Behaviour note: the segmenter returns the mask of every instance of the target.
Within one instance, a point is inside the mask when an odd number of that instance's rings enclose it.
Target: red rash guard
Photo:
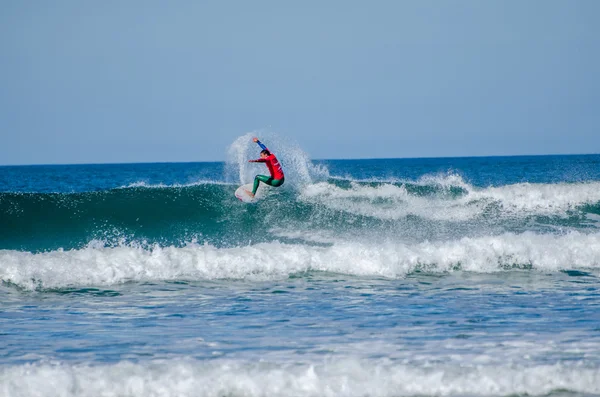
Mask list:
[[[261,158],[253,161],[256,162],[264,162],[268,168],[272,178],[278,180],[284,179],[284,174],[282,170],[281,166],[279,162],[274,154],[271,154],[265,158]]]

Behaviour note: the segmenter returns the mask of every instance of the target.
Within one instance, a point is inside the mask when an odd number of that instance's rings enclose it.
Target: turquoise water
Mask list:
[[[572,156],[311,161],[300,149],[272,144],[287,173],[283,188],[266,190],[264,199],[252,206],[237,201],[232,192],[265,167],[244,162],[255,154],[246,140],[237,140],[230,149],[230,161],[223,163],[88,165],[0,167],[0,396],[451,396],[600,395],[600,155]]]

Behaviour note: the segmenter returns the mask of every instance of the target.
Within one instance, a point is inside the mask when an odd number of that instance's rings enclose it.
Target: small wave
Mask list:
[[[469,192],[469,197],[476,200],[483,199],[497,201],[507,211],[518,213],[557,214],[564,213],[585,204],[594,204],[600,202],[600,182],[588,182],[580,183],[537,184],[525,183],[488,188],[480,190],[473,190]]]
[[[348,175],[344,176],[328,175],[327,179],[336,181],[353,182],[363,184],[373,183],[380,184],[405,185],[411,185],[424,187],[431,186],[450,188],[461,188],[468,189],[472,187],[465,181],[461,175],[450,172],[443,174],[429,174],[421,176],[417,180],[398,178],[383,178],[379,177],[363,178],[354,178]]]
[[[433,220],[466,221],[481,216],[489,211],[490,207],[494,207],[498,216],[505,217],[522,217],[535,215],[548,216],[568,216],[568,212],[586,205],[594,205],[600,202],[600,182],[581,183],[537,184],[526,183],[496,187],[477,188],[464,182],[460,176],[452,175],[447,177],[424,177],[416,182],[379,182],[375,183],[350,181],[347,186],[341,186],[337,183],[320,182],[307,186],[300,194],[300,199],[308,203],[319,204],[334,210],[386,220],[396,220],[412,215]],[[441,187],[443,190],[435,189],[424,192],[423,187]],[[420,192],[415,186],[421,187]]]
[[[382,397],[434,395],[455,396],[475,395],[482,396],[500,396],[521,395],[540,396],[567,393],[600,394],[600,368],[566,363],[550,365],[455,365],[431,364],[424,366],[414,366],[386,361],[347,359],[332,360],[321,363],[304,363],[248,362],[240,360],[213,360],[204,362],[180,359],[140,363],[124,362],[106,365],[35,364],[4,368],[0,373],[0,387],[7,397],[44,396],[96,396],[101,395],[138,397],[144,396],[210,397],[233,396],[303,396],[309,397],[326,396],[361,396]]]
[[[38,289],[93,285],[111,285],[129,281],[170,280],[177,279],[200,280],[228,279],[263,280],[282,279],[302,272],[321,271],[360,276],[403,277],[414,271],[445,272],[460,270],[478,272],[496,272],[514,268],[553,271],[584,268],[600,269],[600,233],[586,234],[575,232],[564,235],[546,235],[527,232],[520,234],[512,234],[445,241],[414,243],[383,242],[375,245],[341,242],[326,247],[301,244],[263,243],[243,247],[217,248],[211,245],[191,243],[184,247],[134,246],[104,247],[101,242],[92,243],[83,249],[66,251],[60,250],[36,254],[18,251],[0,251],[0,279],[27,289]]]
[[[386,220],[397,220],[410,215],[416,215],[427,219],[442,220],[463,220],[470,219],[481,213],[482,209],[465,206],[463,202],[444,200],[439,200],[421,197],[410,194],[404,185],[381,184],[377,186],[362,185],[352,181],[349,188],[345,189],[325,182],[309,185],[300,195],[300,199],[309,203],[323,205],[328,208],[339,211]]]
[[[210,241],[220,238],[225,227],[219,229],[220,223],[236,210],[242,211],[233,195],[234,187],[211,183],[182,187],[131,187],[95,192],[69,193],[0,193],[0,225],[10,225],[10,227],[0,227],[0,249],[23,249],[31,251],[54,249],[61,247],[69,249],[81,247],[94,238],[108,238],[112,235],[118,238],[126,236],[139,241],[146,239],[174,244],[192,236],[214,232],[206,238]],[[244,219],[242,212],[237,219]]]

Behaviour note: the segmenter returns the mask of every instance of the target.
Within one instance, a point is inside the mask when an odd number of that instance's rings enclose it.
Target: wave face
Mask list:
[[[260,280],[281,280],[296,275],[318,271],[358,276],[395,278],[422,271],[437,273],[461,270],[474,272],[489,273],[517,269],[533,269],[549,272],[578,269],[588,269],[596,273],[600,272],[600,233],[586,234],[575,232],[560,236],[535,234],[528,232],[519,235],[511,234],[446,241],[417,243],[383,242],[378,244],[338,242],[327,246],[314,246],[303,244],[262,243],[244,247],[218,248],[212,245],[189,244],[184,247],[136,247],[132,245],[108,248],[99,242],[82,249],[66,251],[61,250],[35,254],[17,251],[0,251],[0,276],[4,281],[29,289],[65,288],[72,285],[100,285],[107,286],[128,282],[147,282],[165,280],[217,280],[221,279]]]
[[[503,186],[480,188],[467,184],[460,176],[451,175],[410,182],[373,181],[369,182],[331,178],[318,182],[269,190],[265,199],[254,205],[246,205],[235,200],[233,193],[238,185],[209,182],[180,186],[158,186],[138,185],[94,192],[54,193],[0,193],[0,248],[36,252],[49,250],[82,248],[92,241],[103,241],[108,247],[133,242],[165,246],[181,246],[198,240],[220,247],[231,247],[259,242],[301,240],[328,242],[339,239],[362,241],[393,234],[398,240],[453,239],[492,233],[563,230],[596,231],[600,214],[600,182],[541,184],[523,183]]]
[[[223,206],[230,198],[231,187],[215,184],[185,187],[165,187],[153,188],[137,187],[119,188],[106,191],[74,193],[0,193],[0,222],[10,227],[0,229],[1,248],[33,251],[63,248],[68,249],[80,247],[95,239],[112,244],[128,240],[145,240],[170,244],[185,241],[197,237],[206,236],[210,241],[218,237],[221,230],[220,220],[227,216],[227,210]]]

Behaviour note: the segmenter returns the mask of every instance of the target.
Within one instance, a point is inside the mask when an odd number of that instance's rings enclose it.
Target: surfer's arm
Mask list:
[[[247,161],[249,162],[266,162],[266,159],[264,159],[260,158],[261,159],[252,160]]]
[[[260,146],[262,150],[268,150],[266,146],[256,138],[252,139]]]

